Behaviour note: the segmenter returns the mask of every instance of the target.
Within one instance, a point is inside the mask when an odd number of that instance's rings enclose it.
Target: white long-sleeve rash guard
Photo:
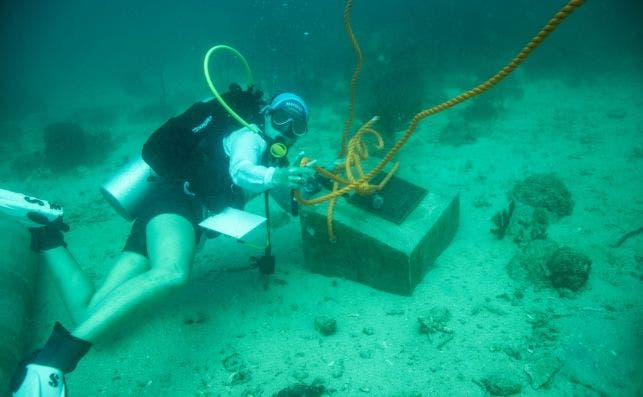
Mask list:
[[[267,167],[260,164],[261,158],[263,154],[267,149],[267,143],[260,135],[245,127],[233,132],[223,139],[224,151],[230,157],[229,172],[234,184],[252,193],[259,193],[264,191],[273,187],[273,176],[275,171],[275,167]]]

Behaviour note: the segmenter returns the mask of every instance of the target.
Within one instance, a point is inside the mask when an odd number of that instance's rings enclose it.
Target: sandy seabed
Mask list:
[[[270,396],[295,383],[320,383],[337,396],[488,396],[498,378],[518,384],[524,396],[634,396],[643,394],[642,341],[643,288],[643,236],[635,236],[616,249],[612,245],[627,232],[639,228],[643,222],[643,83],[612,75],[597,84],[572,86],[556,81],[527,82],[516,78],[502,84],[517,84],[524,95],[504,102],[497,118],[476,123],[476,142],[456,146],[441,144],[438,133],[461,114],[457,107],[424,121],[400,155],[400,176],[428,189],[438,186],[459,191],[461,202],[460,228],[449,248],[434,262],[410,298],[393,295],[347,280],[316,275],[305,270],[299,220],[277,211],[273,240],[277,271],[267,279],[256,271],[229,271],[248,264],[250,256],[262,253],[224,237],[208,241],[197,257],[189,285],[162,303],[128,321],[111,338],[95,346],[66,381],[73,396]],[[549,238],[585,253],[593,261],[589,281],[582,291],[561,296],[555,289],[523,287],[509,277],[505,266],[520,248],[508,238],[499,241],[490,232],[492,215],[507,205],[506,194],[516,182],[532,174],[553,172],[568,186],[575,203],[573,213],[548,226]],[[118,254],[130,227],[101,198],[97,187],[134,152],[160,121],[118,119],[110,129],[122,143],[106,163],[57,176],[42,172],[18,180],[7,170],[1,182],[8,188],[64,203],[72,230],[66,235],[70,248],[89,275],[99,283]],[[343,122],[343,104],[314,108],[310,134],[297,145],[312,156],[332,161]],[[55,320],[72,325],[45,271],[33,324],[33,346],[41,346]],[[437,307],[449,310],[453,338],[443,345],[419,332],[418,319]],[[546,384],[535,390],[525,368],[543,355],[561,363]],[[323,337],[314,327],[315,316],[329,316],[337,320],[337,333]],[[27,120],[24,128],[43,128],[43,115]],[[533,320],[540,317],[546,325],[544,335]]]

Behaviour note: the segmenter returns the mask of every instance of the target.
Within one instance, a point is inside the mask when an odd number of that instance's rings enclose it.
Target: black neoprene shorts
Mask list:
[[[162,214],[175,214],[181,216],[190,222],[193,226],[195,233],[195,240],[197,244],[201,236],[202,230],[198,225],[203,216],[203,210],[200,201],[194,196],[185,193],[183,189],[183,184],[178,182],[163,182],[161,185],[157,186],[155,190],[149,193],[137,212],[130,233],[123,250],[138,253],[148,258],[146,238],[146,227],[150,220],[156,216]]]

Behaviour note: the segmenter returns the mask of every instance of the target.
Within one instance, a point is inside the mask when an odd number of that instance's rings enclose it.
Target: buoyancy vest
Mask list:
[[[143,146],[142,157],[157,174],[169,180],[183,180],[188,182],[189,191],[195,194],[208,209],[217,211],[229,206],[239,208],[244,206],[244,195],[241,189],[234,184],[229,174],[229,159],[224,150],[222,140],[241,126],[215,99],[195,103],[181,115],[171,118],[151,135]],[[261,108],[266,104],[262,99],[263,93],[251,87],[244,92],[238,85],[231,85],[229,91],[222,95],[225,102],[246,121],[262,126],[264,118],[261,114]]]

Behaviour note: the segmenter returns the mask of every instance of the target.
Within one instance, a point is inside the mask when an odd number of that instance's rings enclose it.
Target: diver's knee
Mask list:
[[[176,269],[171,269],[157,270],[155,275],[157,279],[162,280],[162,283],[168,288],[178,288],[184,286],[188,282],[190,275],[188,270]]]
[[[182,272],[174,272],[171,277],[170,282],[173,287],[181,287],[187,284],[188,280],[189,280],[190,276],[189,272],[185,271],[180,271]]]

